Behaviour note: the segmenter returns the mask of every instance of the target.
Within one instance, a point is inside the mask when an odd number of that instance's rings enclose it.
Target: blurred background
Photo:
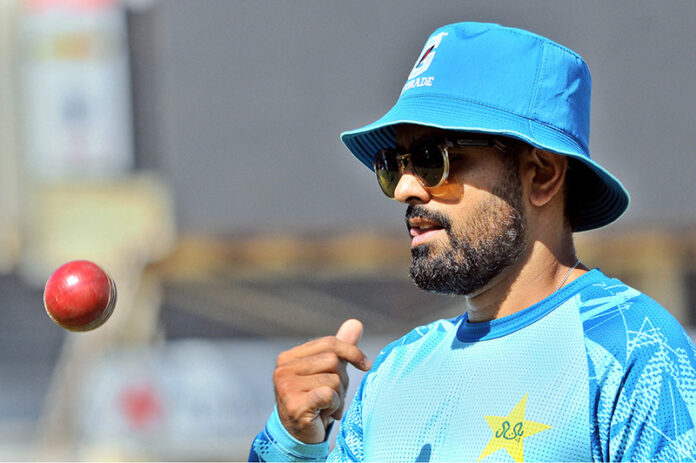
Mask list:
[[[692,332],[696,322],[696,164],[692,137],[696,114],[696,48],[696,2],[631,0],[604,1],[470,0],[466,2],[402,0],[366,1],[0,0],[0,460],[175,460],[243,460],[274,406],[271,376],[277,353],[309,338],[333,333],[345,318],[358,317],[365,323],[364,348],[373,359],[382,346],[418,325],[463,312],[458,300],[417,291],[408,278],[409,251],[402,206],[383,197],[371,173],[353,158],[338,140],[339,133],[374,121],[393,104],[428,35],[440,25],[464,20],[494,22],[531,30],[574,49],[587,60],[594,78],[591,149],[594,157],[624,182],[633,199],[628,214],[608,228],[576,235],[579,255],[585,264],[622,278],[659,301]],[[41,294],[45,280],[60,263],[88,258],[108,269],[119,287],[119,302],[111,321],[92,333],[66,333],[45,315]]]

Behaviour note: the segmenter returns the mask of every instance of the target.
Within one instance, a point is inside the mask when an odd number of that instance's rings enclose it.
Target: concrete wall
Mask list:
[[[692,35],[696,27],[696,3],[689,1],[620,0],[616,1],[469,0],[465,2],[404,0],[362,1],[198,1],[166,0],[131,16],[136,76],[134,90],[140,103],[137,115],[141,165],[163,167],[175,190],[182,229],[222,232],[256,229],[299,229],[401,225],[402,207],[382,197],[371,174],[353,159],[337,138],[339,133],[374,121],[392,105],[429,32],[445,23],[468,20],[496,22],[531,30],[572,48],[585,57],[593,74],[592,155],[624,182],[632,196],[632,207],[621,222],[627,226],[648,223],[696,223],[696,182],[691,181],[696,168],[691,132],[696,118],[696,53]]]

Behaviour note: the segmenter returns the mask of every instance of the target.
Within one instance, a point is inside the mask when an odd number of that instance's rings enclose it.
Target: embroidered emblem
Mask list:
[[[506,417],[492,416],[485,416],[486,421],[491,429],[493,434],[491,438],[478,459],[479,461],[501,449],[505,449],[508,452],[515,462],[524,462],[524,454],[523,445],[524,439],[552,427],[549,425],[528,420],[524,417],[528,393],[521,400]]]

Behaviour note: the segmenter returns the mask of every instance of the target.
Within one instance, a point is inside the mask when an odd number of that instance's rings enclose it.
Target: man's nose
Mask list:
[[[430,201],[430,193],[428,189],[421,184],[421,183],[411,170],[410,167],[406,167],[396,187],[394,194],[394,199],[407,204],[423,204]]]

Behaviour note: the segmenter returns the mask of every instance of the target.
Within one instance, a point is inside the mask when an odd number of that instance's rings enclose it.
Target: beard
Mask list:
[[[460,226],[456,227],[448,217],[419,205],[409,205],[405,218],[419,217],[439,223],[447,234],[448,240],[447,245],[441,250],[436,249],[436,244],[422,244],[411,249],[412,259],[410,274],[415,284],[421,289],[438,294],[453,295],[467,295],[483,287],[510,265],[517,263],[526,250],[526,221],[521,202],[521,184],[516,168],[505,170],[510,173],[490,192],[494,195],[474,210],[470,219]]]

